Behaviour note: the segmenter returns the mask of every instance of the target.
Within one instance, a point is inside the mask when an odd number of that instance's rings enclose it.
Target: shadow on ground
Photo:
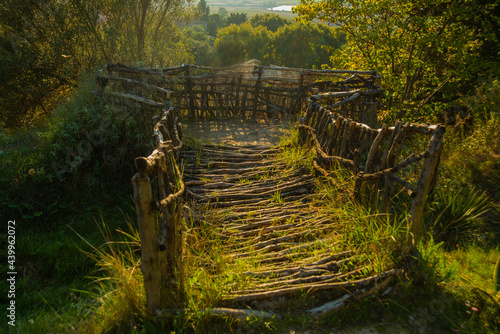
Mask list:
[[[290,124],[277,121],[269,121],[235,118],[225,118],[227,119],[206,120],[198,119],[181,122],[186,126],[185,135],[195,138],[203,142],[210,142],[216,144],[222,144],[240,146],[256,145],[261,146],[266,146],[279,144],[281,136],[290,134]]]

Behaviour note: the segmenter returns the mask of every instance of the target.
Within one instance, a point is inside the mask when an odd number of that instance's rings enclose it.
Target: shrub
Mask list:
[[[52,117],[47,127],[28,132],[2,136],[0,159],[3,171],[0,177],[0,183],[6,196],[2,196],[2,210],[12,217],[18,217],[40,221],[57,212],[61,213],[63,208],[74,207],[74,203],[85,204],[85,199],[113,199],[117,190],[130,188],[130,177],[134,174],[133,161],[136,156],[149,154],[151,147],[150,139],[144,127],[150,125],[123,110],[119,110],[96,93],[95,73],[88,73],[82,77],[78,88],[64,105],[60,107]]]
[[[443,242],[446,249],[451,249],[461,243],[473,240],[481,240],[482,233],[484,232],[484,226],[482,218],[489,210],[489,199],[484,192],[478,192],[473,188],[469,190],[465,188],[457,191],[450,186],[437,189],[436,199],[431,206],[431,218],[428,229],[436,242]]]

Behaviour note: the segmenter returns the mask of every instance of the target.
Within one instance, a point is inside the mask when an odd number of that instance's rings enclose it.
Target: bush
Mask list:
[[[117,190],[130,188],[130,177],[134,174],[133,161],[136,156],[150,154],[151,145],[147,131],[141,127],[148,125],[106,102],[104,98],[95,94],[95,73],[90,73],[82,77],[79,87],[65,104],[59,108],[46,128],[8,135],[2,135],[1,144],[0,161],[3,168],[0,183],[6,196],[1,196],[2,209],[9,217],[40,221],[51,216],[74,207],[76,202],[85,205],[86,200],[114,199]]]
[[[489,210],[489,199],[484,192],[479,192],[474,189],[465,189],[455,190],[449,186],[438,189],[436,199],[431,206],[431,219],[428,229],[436,242],[443,242],[446,249],[452,249],[458,245],[473,240],[481,240],[485,230],[482,218]]]
[[[492,209],[482,219],[488,232],[497,233],[491,236],[492,241],[500,235],[500,227],[497,222],[500,217],[500,160],[500,116],[498,112],[498,105],[500,105],[500,82],[494,81],[488,84],[477,88],[476,95],[465,98],[460,102],[470,110],[474,122],[472,130],[468,132],[458,126],[447,130],[445,146],[442,158],[442,172],[440,178],[442,184],[443,180],[454,187],[446,190],[451,194],[444,195],[445,189],[441,189],[440,199],[441,203],[447,195],[449,201],[455,197],[453,206],[461,206],[476,197],[477,201],[480,197],[486,200],[486,195],[477,193],[475,195],[466,190],[459,191],[461,188],[472,189],[483,189],[489,197],[488,201]],[[461,200],[456,196],[466,196]],[[438,210],[444,210],[443,206]],[[447,211],[452,210],[448,207]]]

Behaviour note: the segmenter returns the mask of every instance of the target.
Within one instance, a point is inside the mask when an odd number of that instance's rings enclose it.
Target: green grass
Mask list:
[[[98,221],[105,218],[108,228],[114,231],[107,237],[115,240],[124,239],[113,230],[126,226],[125,214],[121,209],[114,207],[105,207],[103,211],[91,211],[70,217],[60,216],[54,217],[50,228],[35,227],[23,224],[23,221],[17,221],[16,246],[16,269],[18,273],[16,289],[17,322],[18,326],[17,331],[4,327],[8,332],[30,333],[51,332],[50,328],[58,328],[58,332],[72,332],[71,326],[75,327],[74,317],[82,312],[88,313],[88,307],[94,303],[94,299],[88,293],[88,286],[91,281],[88,277],[96,273],[99,264],[84,253],[92,251],[91,245],[97,246],[106,243],[106,238],[100,229]],[[77,235],[85,235],[85,242]]]
[[[81,204],[75,201],[81,194],[74,189],[66,193],[49,181],[50,170],[44,167],[43,133],[1,134],[3,183],[16,186],[2,202],[2,214],[14,214],[18,225],[16,250],[18,277],[17,286],[17,328],[1,327],[7,333],[97,333],[106,332],[129,333],[160,333],[173,331],[186,333],[267,332],[287,333],[308,331],[328,332],[335,328],[358,327],[386,332],[493,333],[500,331],[500,295],[494,291],[493,270],[500,255],[500,249],[496,243],[498,208],[497,188],[498,122],[496,117],[486,117],[470,136],[450,138],[443,156],[443,171],[428,223],[446,227],[456,216],[463,222],[464,213],[475,219],[477,214],[470,210],[475,201],[491,210],[472,224],[472,230],[456,223],[452,229],[476,234],[476,238],[453,240],[430,228],[431,234],[420,243],[414,253],[404,257],[399,248],[405,234],[407,217],[401,212],[391,215],[368,211],[351,200],[354,180],[348,173],[336,170],[329,179],[317,177],[318,190],[312,206],[316,210],[339,217],[335,233],[325,234],[324,238],[333,238],[335,242],[325,243],[307,255],[312,256],[325,252],[355,248],[369,266],[365,275],[395,266],[405,269],[391,292],[385,295],[377,294],[349,305],[331,316],[315,321],[297,311],[309,308],[312,300],[307,293],[298,293],[284,305],[284,319],[260,320],[252,318],[239,322],[227,317],[210,317],[204,310],[221,304],[221,296],[231,288],[248,288],[264,282],[250,279],[241,273],[263,269],[257,258],[235,259],[229,257],[216,230],[208,223],[198,225],[188,222],[186,232],[186,310],[184,314],[162,319],[150,319],[145,314],[145,300],[139,263],[137,232],[132,223],[135,219],[129,179],[120,179],[121,187],[104,178],[102,182],[114,195],[93,199],[86,196]],[[293,130],[291,136],[281,140],[281,159],[291,168],[300,164],[312,173],[313,149],[296,145],[297,135]],[[474,186],[487,192],[467,198]],[[496,104],[497,95],[491,93],[485,100],[492,105]],[[7,288],[5,280],[0,286],[4,292]],[[236,240],[229,240],[242,249]],[[282,200],[277,192],[275,201]]]
[[[21,281],[20,288],[30,292],[19,300],[23,310],[18,322],[18,333],[36,333],[54,330],[63,333],[98,333],[107,331],[125,333],[153,333],[165,331],[207,333],[238,331],[276,332],[281,333],[291,330],[325,329],[349,326],[374,326],[379,330],[418,330],[421,326],[432,332],[447,333],[454,329],[466,330],[471,333],[494,332],[499,298],[492,295],[492,273],[495,260],[500,254],[499,249],[486,250],[480,246],[447,251],[439,244],[423,242],[419,247],[419,256],[406,260],[413,264],[390,295],[376,295],[350,305],[333,316],[317,321],[295,313],[297,309],[307,308],[311,300],[306,294],[298,294],[287,303],[285,320],[262,320],[252,319],[239,323],[230,318],[208,316],[203,310],[220,305],[220,297],[230,287],[248,287],[262,282],[251,281],[240,273],[262,270],[256,259],[232,260],[221,246],[221,241],[212,225],[190,226],[186,232],[189,247],[186,251],[187,293],[186,314],[168,319],[156,320],[146,318],[141,273],[138,266],[139,254],[134,250],[138,247],[137,232],[131,223],[125,229],[127,234],[103,232],[127,225],[124,216],[110,208],[102,214],[107,227],[103,228],[100,221],[95,223],[96,214],[92,213],[70,221],[72,229],[84,236],[85,241],[65,225],[40,235],[33,231],[26,234],[26,239],[19,242],[38,265],[48,265],[47,271],[39,271],[40,278]],[[346,173],[335,173],[331,180],[317,179],[320,187],[315,205],[318,209],[337,215],[342,233],[336,236],[343,248],[356,247],[361,251],[379,255],[365,258],[371,263],[371,270],[380,271],[400,261],[397,245],[404,234],[404,217],[398,220],[395,216],[371,214],[351,201],[347,191],[354,181]],[[322,245],[330,250],[341,250],[329,243]],[[115,243],[111,240],[127,240],[125,244]],[[88,257],[78,249],[83,249],[92,256]],[[314,250],[318,255],[324,247]]]
[[[224,332],[234,330],[235,323],[228,319],[207,317],[203,310],[221,305],[221,297],[230,290],[249,289],[253,286],[264,283],[268,280],[249,277],[243,273],[269,270],[269,266],[259,263],[259,257],[244,258],[240,257],[233,258],[228,253],[227,247],[222,247],[222,239],[212,224],[208,221],[201,225],[193,226],[186,231],[187,245],[185,261],[186,278],[187,312],[176,326],[181,326],[181,330],[200,332]],[[380,216],[369,214],[336,189],[334,185],[351,181],[344,179],[343,173],[341,178],[330,183],[318,179],[318,184],[324,184],[314,205],[316,210],[332,213],[339,216],[339,229],[349,233],[328,232],[322,237],[331,241],[323,244],[306,254],[297,253],[297,259],[323,254],[327,252],[337,252],[354,247],[361,253],[368,252],[387,255],[363,258],[369,263],[365,274],[368,275],[385,270],[394,264],[390,258],[396,242],[395,236],[404,236],[404,229],[386,215]],[[278,331],[278,329],[297,325],[297,320],[255,320],[251,320],[239,326],[240,330],[252,328],[258,331]],[[297,313],[297,309],[306,309],[311,306],[311,298],[305,293],[300,293],[287,302],[284,318],[300,318],[300,323],[309,323],[312,321]],[[306,165],[312,161],[312,157],[308,160],[302,159],[308,148],[300,148],[287,144],[280,156],[294,166],[300,158],[300,163]],[[246,251],[248,246],[236,240],[225,240],[225,243],[234,244],[240,253]],[[277,204],[282,201],[279,192],[272,197]],[[276,236],[284,235],[283,232],[277,232]],[[302,228],[307,230],[308,226]]]

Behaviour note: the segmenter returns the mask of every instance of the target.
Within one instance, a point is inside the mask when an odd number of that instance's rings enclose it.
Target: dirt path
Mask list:
[[[250,145],[267,146],[279,144],[281,137],[290,133],[290,125],[279,121],[267,122],[255,120],[236,118],[208,120],[195,119],[182,122],[186,127],[185,135],[194,138],[203,142],[209,142],[217,144],[221,144],[239,146],[246,146]]]

